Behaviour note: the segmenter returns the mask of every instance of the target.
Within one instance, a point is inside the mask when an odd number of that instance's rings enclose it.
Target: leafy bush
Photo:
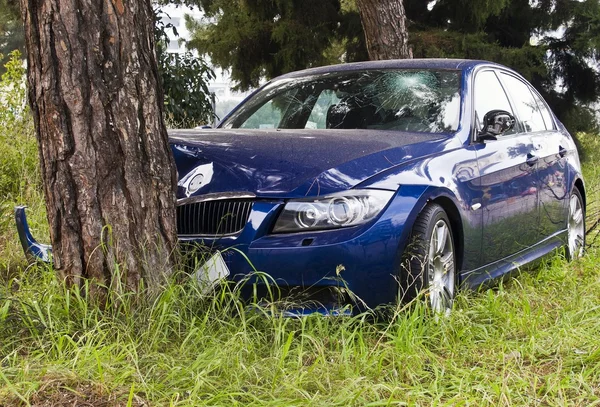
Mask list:
[[[0,194],[3,200],[9,199],[13,200],[22,198],[27,188],[37,188],[40,184],[40,176],[37,163],[37,146],[31,118],[26,101],[25,70],[19,51],[13,51],[10,55],[10,59],[5,65],[6,71],[2,76],[0,82],[0,100],[2,108],[0,110]]]
[[[212,122],[214,96],[210,92],[208,88],[208,81],[214,78],[214,74],[204,61],[189,52],[182,54],[163,52],[157,54],[164,91],[164,101],[166,120],[169,126],[177,128],[192,128],[199,125]]]
[[[180,128],[192,128],[199,125],[211,123],[213,118],[213,112],[214,96],[208,88],[208,82],[215,78],[215,74],[203,59],[190,52],[181,54],[168,52],[167,48],[170,41],[168,31],[172,29],[173,35],[178,36],[176,28],[170,23],[165,23],[161,18],[168,15],[159,9],[155,9],[155,35],[158,69],[163,88],[164,96],[165,119],[169,127]]]

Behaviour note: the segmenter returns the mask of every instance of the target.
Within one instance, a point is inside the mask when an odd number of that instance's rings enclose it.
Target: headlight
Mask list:
[[[273,230],[274,233],[303,231],[336,228],[359,225],[369,221],[376,217],[386,205],[394,194],[394,191],[372,190],[351,190],[322,197],[306,199],[290,200],[285,206],[277,221]]]

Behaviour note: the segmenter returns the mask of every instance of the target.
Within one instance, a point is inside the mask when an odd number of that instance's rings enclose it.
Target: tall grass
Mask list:
[[[26,405],[49,406],[96,405],[100,406],[155,405],[189,406],[212,405],[313,405],[318,406],[453,405],[591,405],[600,403],[600,250],[597,243],[588,249],[586,258],[568,264],[559,253],[539,267],[487,291],[460,293],[450,318],[430,319],[420,302],[403,309],[390,309],[392,317],[384,321],[367,314],[340,318],[315,315],[300,319],[286,318],[269,308],[246,308],[235,287],[222,286],[213,294],[205,296],[193,281],[181,277],[159,292],[137,295],[112,293],[101,303],[88,302],[88,287],[66,287],[50,267],[25,265],[12,224],[12,206],[17,202],[31,205],[32,224],[37,233],[45,233],[43,205],[35,159],[35,139],[22,98],[9,116],[0,111],[0,154],[2,213],[0,228],[0,391],[0,406]],[[579,135],[587,154],[584,167],[588,190],[588,227],[592,227],[599,217],[600,179],[597,167],[600,138],[590,135]],[[25,96],[17,75],[3,79],[0,91]]]
[[[558,256],[534,272],[524,274],[490,291],[460,294],[453,314],[447,319],[426,318],[426,311],[418,304],[396,313],[391,322],[379,322],[365,314],[342,318],[314,316],[298,319],[285,318],[267,310],[245,309],[236,292],[224,285],[214,296],[203,296],[192,281],[168,284],[160,294],[112,298],[101,304],[89,304],[86,289],[66,288],[51,269],[32,268],[0,287],[0,405],[30,404],[49,405],[90,402],[102,405],[145,405],[396,405],[404,403],[411,405],[447,404],[452,405],[589,405],[597,401],[600,378],[600,274],[597,269],[599,251],[594,247],[583,260],[569,265]]]

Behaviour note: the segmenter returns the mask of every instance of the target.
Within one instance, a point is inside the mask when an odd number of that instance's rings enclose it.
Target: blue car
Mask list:
[[[575,142],[539,94],[522,76],[503,66],[483,61],[432,59],[354,63],[293,72],[270,81],[245,100],[214,129],[170,131],[170,141],[179,176],[177,214],[179,238],[185,248],[199,244],[219,251],[219,267],[212,277],[241,281],[259,270],[271,276],[257,285],[275,284],[281,294],[302,293],[318,304],[308,310],[333,311],[349,303],[360,309],[412,299],[421,293],[434,312],[448,312],[458,287],[479,287],[564,246],[569,259],[583,255],[585,232],[585,189]],[[33,242],[22,213],[16,214],[26,248],[43,254],[45,248]]]

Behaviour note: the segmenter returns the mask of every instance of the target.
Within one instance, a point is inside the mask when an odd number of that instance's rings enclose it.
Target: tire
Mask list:
[[[580,192],[578,188],[574,187],[569,199],[568,209],[567,230],[566,256],[569,261],[577,259],[583,256],[585,245],[585,208],[583,204],[583,200]]]
[[[404,252],[401,267],[399,294],[399,302],[407,302],[412,300],[422,293],[426,299],[428,307],[436,314],[448,314],[452,308],[453,302],[456,292],[456,256],[452,230],[447,214],[440,205],[431,202],[421,212],[414,223],[409,244]]]

